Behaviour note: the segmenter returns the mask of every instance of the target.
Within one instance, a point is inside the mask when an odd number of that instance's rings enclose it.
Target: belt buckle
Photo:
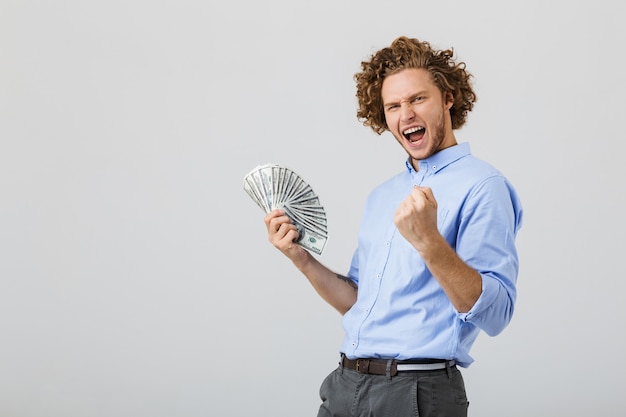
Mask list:
[[[365,374],[369,373],[369,363],[370,361],[366,359],[357,359],[356,362],[356,372]],[[361,368],[362,365],[362,370]]]

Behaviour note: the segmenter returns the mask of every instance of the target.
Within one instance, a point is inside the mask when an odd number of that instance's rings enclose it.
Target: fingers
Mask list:
[[[283,210],[276,209],[271,211],[265,216],[264,221],[266,225],[269,228],[270,223],[276,218],[282,216],[285,214]]]
[[[282,250],[291,248],[293,242],[299,237],[299,233],[295,224],[292,223],[290,218],[286,216],[284,211],[276,209],[267,214],[264,220],[268,231],[268,239],[273,245]]]
[[[414,185],[411,195],[415,202],[426,202],[435,207],[437,206],[437,203],[431,188],[429,187],[422,187]]]
[[[267,214],[264,220],[269,233],[276,233],[280,229],[281,225],[286,223],[290,224],[291,222],[288,216],[286,216],[284,211],[277,209],[272,211]]]
[[[264,219],[267,229],[270,234],[277,232],[282,224],[286,222],[290,222],[289,218],[285,215],[284,211],[276,209],[268,213]]]

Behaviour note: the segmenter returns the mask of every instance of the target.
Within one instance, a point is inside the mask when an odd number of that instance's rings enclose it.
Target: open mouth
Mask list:
[[[409,141],[413,143],[417,142],[422,139],[425,133],[425,128],[423,127],[414,127],[406,130],[402,132],[403,136]]]

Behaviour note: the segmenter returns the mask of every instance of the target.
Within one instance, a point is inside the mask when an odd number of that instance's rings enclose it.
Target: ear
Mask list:
[[[446,110],[450,110],[453,106],[454,102],[454,98],[452,93],[450,92],[445,92],[444,95],[443,100],[444,98],[444,105],[446,109]]]

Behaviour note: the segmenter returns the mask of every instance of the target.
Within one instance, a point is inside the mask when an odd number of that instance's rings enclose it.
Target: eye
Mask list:
[[[413,98],[412,102],[415,103],[417,103],[423,100],[424,98],[423,96],[420,96]]]
[[[388,111],[392,111],[398,109],[400,106],[397,104],[391,104],[386,107],[387,112]]]

